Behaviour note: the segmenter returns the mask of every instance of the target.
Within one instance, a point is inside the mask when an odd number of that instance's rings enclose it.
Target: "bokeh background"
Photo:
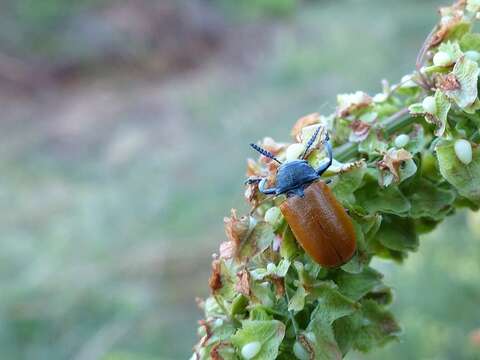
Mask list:
[[[206,296],[211,257],[224,237],[222,220],[232,206],[244,211],[243,186],[245,158],[253,155],[246,144],[267,135],[284,141],[297,117],[316,111],[328,113],[335,108],[335,94],[363,89],[371,93],[380,91],[380,79],[395,81],[413,69],[416,53],[437,18],[438,0],[156,0],[1,0],[0,11],[0,359],[148,360],[189,358],[196,336],[196,321],[202,317],[195,304],[195,296]],[[411,256],[403,266],[377,261],[376,266],[386,272],[386,281],[397,290],[394,309],[406,331],[401,341],[371,354],[350,354],[349,359],[480,359],[480,291],[480,218],[472,214],[459,213],[421,241],[420,252]]]

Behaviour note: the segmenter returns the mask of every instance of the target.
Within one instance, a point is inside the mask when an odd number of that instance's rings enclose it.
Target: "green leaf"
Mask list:
[[[367,250],[366,249],[365,238],[369,233],[371,231],[376,231],[374,228],[376,219],[382,217],[374,215],[375,216],[367,216],[360,218],[356,217],[352,219],[354,226],[356,237],[356,242],[357,248],[355,253],[351,259],[345,264],[341,266],[341,269],[349,273],[356,274],[361,273],[364,267],[369,263],[370,257],[366,254]]]
[[[345,271],[346,272],[353,274],[357,274],[361,272],[368,259],[361,256],[361,254],[357,251],[351,259],[345,264],[341,266],[341,269]]]
[[[408,187],[402,189],[403,193],[409,198],[411,204],[411,208],[409,213],[412,218],[419,218],[426,217],[438,220],[442,219],[450,209],[455,199],[455,191],[443,189],[442,188],[430,181],[424,178],[422,178],[408,185]]]
[[[316,284],[314,288],[311,292],[319,302],[312,314],[312,319],[316,319],[325,323],[330,324],[338,318],[351,314],[356,310],[356,303],[351,299],[345,296],[338,290],[333,282],[322,281]]]
[[[219,354],[223,355],[223,360],[232,360],[236,359],[235,355],[234,350],[230,344],[229,344],[231,336],[235,333],[235,329],[236,330],[232,324],[228,322],[221,319],[216,319],[218,320],[214,321],[209,325],[210,329],[211,335],[201,349],[197,353],[200,357],[201,360],[206,360],[211,359],[210,355],[213,348],[215,348],[218,350]],[[193,357],[193,359],[197,359],[197,357]],[[203,336],[207,334],[203,334]]]
[[[307,327],[306,337],[310,346],[313,351],[313,358],[327,360],[338,359],[342,359],[342,353],[335,339],[332,326],[333,322],[346,316],[353,314],[356,310],[356,303],[342,295],[334,287],[332,283],[326,282],[322,282],[315,290],[319,301],[317,306],[312,313],[310,322]]]
[[[278,277],[285,277],[289,269],[291,264],[290,261],[286,260],[287,259],[283,259],[277,264],[276,269],[274,275],[276,275]]]
[[[250,288],[254,302],[257,302],[267,307],[271,307],[274,306],[275,299],[274,296],[274,292],[272,288],[272,284],[268,281],[262,282],[255,281],[251,283]]]
[[[414,221],[408,218],[390,215],[385,215],[376,237],[380,243],[389,249],[399,251],[416,251],[418,247],[418,235],[416,234]]]
[[[332,326],[316,320],[312,320],[310,323],[304,336],[307,340],[312,351],[312,359],[319,360],[342,360],[342,353],[335,339]]]
[[[381,280],[382,276],[379,272],[369,267],[365,267],[362,273],[353,275],[346,272],[341,272],[336,276],[335,281],[339,287],[341,293],[349,298],[357,301],[374,288],[382,284]]]
[[[441,91],[437,90],[434,97],[435,99],[435,107],[436,109],[434,114],[428,114],[430,113],[425,114],[425,118],[427,122],[435,124],[436,128],[434,134],[439,137],[443,135],[444,131],[445,131],[448,113],[451,107],[451,104],[447,96]]]
[[[409,134],[410,139],[408,143],[405,147],[405,149],[411,153],[413,155],[414,155],[421,152],[424,148],[426,143],[425,137],[424,130],[422,126],[418,124],[414,124],[413,129]]]
[[[337,321],[334,326],[336,337],[344,353],[352,347],[359,351],[366,352],[370,351],[372,348],[382,346],[391,341],[397,339],[401,331],[400,327],[390,312],[386,311],[381,305],[371,300],[363,301],[361,310],[352,315]]]
[[[286,226],[285,230],[283,233],[282,240],[280,248],[280,253],[283,258],[290,259],[294,258],[297,254],[298,254],[299,250],[296,239],[295,238],[289,226]]]
[[[225,315],[222,309],[218,304],[214,297],[210,297],[205,300],[204,307],[205,317],[207,318],[211,318]]]
[[[342,295],[333,287],[331,283],[324,282],[316,289],[318,292],[319,303],[312,313],[310,322],[307,327],[306,337],[313,351],[313,358],[325,360],[341,359],[342,355],[341,351],[335,339],[332,326],[331,324],[336,320],[342,317],[350,315],[356,310],[355,303]]]
[[[454,101],[461,109],[467,108],[473,104],[477,98],[478,91],[477,90],[477,84],[479,72],[478,64],[475,62],[463,56],[456,63],[452,72],[460,85],[459,89],[445,91],[445,94]]]
[[[245,311],[246,307],[248,304],[248,298],[246,297],[242,294],[238,294],[236,298],[233,301],[231,307],[231,314],[232,316],[243,313]]]
[[[360,223],[361,224],[365,239],[367,242],[375,236],[375,235],[378,231],[380,227],[382,219],[382,216],[378,214],[373,214],[375,215],[363,216]],[[357,222],[359,221],[357,218]]]
[[[417,167],[415,162],[413,159],[409,159],[404,162],[402,166],[401,165],[399,171],[400,179],[400,183],[416,174],[417,170]]]
[[[446,40],[459,40],[463,38],[463,36],[471,30],[471,23],[466,21],[462,21],[451,27],[445,39]]]
[[[471,114],[475,114],[480,108],[480,100],[477,98],[476,98],[473,104],[463,109],[465,113]]]
[[[214,321],[212,324],[212,335],[209,339],[207,344],[212,345],[225,340],[229,340],[231,336],[235,333],[235,328],[230,322],[219,319],[219,321]]]
[[[371,131],[367,138],[359,144],[358,151],[365,154],[372,155],[379,155],[386,151],[388,147],[387,143],[379,139],[375,131]]]
[[[362,183],[363,177],[365,173],[366,169],[366,164],[362,162],[359,166],[352,166],[352,168],[341,174],[334,180],[332,186],[332,190],[337,199],[341,200],[345,204],[352,204],[355,202],[355,198],[353,192],[359,188]]]
[[[218,289],[217,294],[225,299],[230,300],[234,298],[237,294],[235,287],[236,279],[236,270],[234,266],[232,261],[228,261],[220,260],[220,271],[222,288]]]
[[[446,53],[449,55],[453,62],[456,62],[463,54],[458,43],[458,42],[447,41],[442,43],[441,43],[438,49],[438,50]]]
[[[285,277],[286,273],[287,273],[290,266],[290,261],[286,260],[287,259],[282,259],[276,266],[272,263],[268,263],[270,264],[266,267],[268,268],[258,267],[250,271],[251,276],[255,280],[261,280],[268,276]],[[272,266],[272,269],[269,267]]]
[[[470,164],[466,165],[459,161],[455,153],[453,141],[444,141],[436,146],[436,150],[440,172],[445,179],[457,189],[460,194],[475,203],[480,205],[480,147],[474,147]]]
[[[285,326],[282,322],[275,320],[264,321],[252,320],[244,320],[242,323],[242,328],[237,331],[230,339],[240,354],[242,348],[246,345],[257,341],[261,343],[261,348],[257,355],[252,358],[252,360],[273,360],[277,358],[279,347],[285,335]]]
[[[335,337],[337,344],[343,355],[346,355],[351,349],[358,335],[358,330],[360,327],[360,319],[358,315],[351,316],[345,317],[334,322],[333,327]]]
[[[272,226],[265,222],[259,222],[254,228],[246,240],[242,244],[239,253],[238,257],[241,259],[250,258],[254,256],[255,254],[260,253],[267,249],[272,243],[275,237]]]
[[[407,198],[400,191],[397,186],[390,186],[384,189],[379,188],[378,183],[370,183],[355,192],[357,203],[371,214],[379,212],[403,215],[407,213],[410,209],[410,204]]]
[[[480,52],[480,34],[476,33],[467,33],[461,38],[460,43],[461,49],[465,52],[471,50],[475,51]]]
[[[307,294],[304,287],[300,283],[294,295],[290,300],[288,306],[288,310],[297,312],[303,310],[303,309],[305,305],[305,298]]]
[[[269,273],[266,268],[257,268],[250,271],[250,274],[253,280],[263,280],[267,275],[268,277]]]
[[[360,332],[355,343],[355,348],[361,351],[367,351],[373,347],[383,346],[390,341],[397,339],[397,338],[401,331],[401,329],[391,313],[383,309],[383,307],[373,301],[365,301],[362,305],[361,313],[363,318],[367,320],[360,328]]]
[[[217,354],[221,357],[218,359],[227,360],[238,360],[238,358],[235,353],[235,350],[231,344],[226,343],[222,343],[216,348]],[[207,358],[211,360],[211,355]]]
[[[410,114],[415,115],[421,115],[425,113],[424,107],[423,107],[422,103],[416,103],[412,104],[408,107]]]

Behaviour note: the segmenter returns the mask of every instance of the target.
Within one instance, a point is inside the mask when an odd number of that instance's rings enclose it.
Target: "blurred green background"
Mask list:
[[[202,317],[195,304],[195,296],[206,296],[211,255],[224,238],[222,218],[234,207],[245,210],[242,184],[249,142],[267,135],[286,141],[291,126],[298,117],[316,111],[328,113],[335,107],[335,94],[362,89],[371,92],[380,91],[380,79],[395,81],[413,69],[416,53],[435,21],[439,1],[391,0],[129,0],[91,0],[78,2],[59,0],[3,0],[0,4],[0,266],[0,359],[146,360],[151,359],[187,359],[196,340],[196,321]],[[473,332],[480,327],[480,217],[462,213],[451,218],[434,233],[422,239],[421,249],[402,265],[376,261],[397,293],[394,309],[406,331],[401,342],[368,355],[350,354],[349,359],[480,359],[480,341]]]

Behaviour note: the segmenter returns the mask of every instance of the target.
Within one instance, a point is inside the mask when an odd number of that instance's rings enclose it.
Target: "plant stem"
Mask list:
[[[381,123],[387,136],[401,129],[410,125],[414,122],[415,118],[409,115],[409,110],[406,108],[399,111],[386,119]],[[336,160],[344,162],[353,158],[357,155],[358,151],[358,143],[349,142],[334,148],[334,156]]]

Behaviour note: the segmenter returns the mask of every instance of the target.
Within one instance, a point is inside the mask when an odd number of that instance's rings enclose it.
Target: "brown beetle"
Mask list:
[[[327,135],[325,144],[328,154],[328,162],[315,170],[304,158],[318,135],[320,126],[308,142],[305,150],[301,159],[285,163],[281,163],[274,155],[255,144],[250,144],[254,149],[280,164],[276,177],[276,186],[272,188],[265,188],[267,178],[253,178],[248,181],[259,181],[259,189],[263,194],[274,195],[286,194],[287,198],[280,206],[281,211],[296,238],[307,254],[311,256],[316,262],[325,267],[337,267],[345,263],[353,256],[356,246],[356,240],[354,228],[352,221],[342,206],[335,197],[326,183],[319,179],[322,173],[326,171],[333,161],[332,149]]]

